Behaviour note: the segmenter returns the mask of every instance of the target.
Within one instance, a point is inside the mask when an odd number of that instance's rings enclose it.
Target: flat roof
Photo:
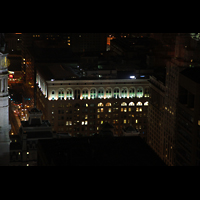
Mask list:
[[[38,145],[38,154],[44,156],[46,161],[47,161],[46,165],[67,166],[73,166],[77,165],[81,166],[85,165],[92,166],[166,166],[164,162],[159,157],[140,137],[89,137],[77,138],[71,137],[73,138],[61,139],[43,140],[39,140]]]

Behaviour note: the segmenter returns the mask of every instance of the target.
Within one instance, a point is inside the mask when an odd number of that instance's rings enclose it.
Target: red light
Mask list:
[[[13,75],[11,74],[9,74],[9,78],[13,78]]]

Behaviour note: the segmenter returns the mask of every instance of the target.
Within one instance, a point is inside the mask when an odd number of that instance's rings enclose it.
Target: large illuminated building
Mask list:
[[[9,165],[9,146],[10,142],[9,135],[10,128],[9,121],[9,107],[8,88],[8,79],[7,60],[7,54],[3,53],[0,52],[0,165],[7,166]],[[3,42],[1,42],[4,35],[0,34],[0,51],[4,52],[5,51],[5,47]]]
[[[112,78],[108,79],[98,78],[81,78],[69,77],[70,74],[65,65],[61,65],[49,64],[42,67],[38,67],[36,78],[36,81],[38,85],[37,92],[37,107],[43,111],[43,118],[49,120],[51,123],[53,131],[60,133],[68,133],[72,136],[79,136],[77,135],[89,136],[99,132],[100,125],[106,122],[111,123],[114,127],[114,133],[117,135],[122,135],[122,129],[132,124],[132,126],[140,131],[142,137],[146,137],[147,127],[147,117],[149,90],[149,85],[147,79],[135,79],[134,75],[127,79],[122,79]]]

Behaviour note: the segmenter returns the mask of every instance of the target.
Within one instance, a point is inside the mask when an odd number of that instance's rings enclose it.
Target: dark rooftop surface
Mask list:
[[[39,140],[38,147],[38,155],[39,159],[38,162],[39,167],[44,161],[46,163],[43,165],[68,166],[75,166],[77,165],[82,166],[86,165],[95,166],[101,165],[99,166],[166,166],[164,163],[148,145],[139,137],[90,137],[76,138],[72,138],[64,139]]]
[[[179,73],[183,74],[183,75],[197,83],[200,83],[200,67],[194,67],[192,68],[187,68],[181,72]]]

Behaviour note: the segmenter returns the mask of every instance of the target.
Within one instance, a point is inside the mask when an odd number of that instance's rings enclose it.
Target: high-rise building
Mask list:
[[[200,104],[199,106],[200,98],[200,67],[195,67],[193,68],[188,68],[182,71],[179,76],[179,90],[177,106],[177,114],[175,134],[176,138],[175,143],[175,165],[180,166],[200,166]]]
[[[165,163],[170,166],[175,165],[175,156],[174,152],[176,148],[175,141],[176,143],[176,130],[177,108],[177,104],[179,88],[179,76],[180,72],[187,68],[191,68],[200,65],[199,55],[200,51],[199,34],[179,33],[176,37],[175,47],[174,52],[174,57],[166,60],[166,75],[165,80],[161,81],[164,84],[162,84],[157,81],[149,81],[156,84],[160,87],[164,87],[159,89],[159,97],[153,97],[153,94],[151,98],[161,98],[161,104],[154,104],[150,97],[150,103],[149,107],[151,111],[149,113],[149,121],[153,120],[155,122],[161,122],[161,126],[163,126],[160,131],[161,134],[157,137],[155,133],[152,131],[149,132],[150,135],[147,138],[153,138],[146,141],[150,144],[155,137],[155,142],[161,147],[157,147],[152,146],[157,153],[157,154],[161,156]],[[159,107],[160,107],[164,117],[161,117],[161,113],[157,112]],[[150,95],[153,88],[154,91],[156,89],[150,86]],[[151,124],[149,128],[151,129]]]

